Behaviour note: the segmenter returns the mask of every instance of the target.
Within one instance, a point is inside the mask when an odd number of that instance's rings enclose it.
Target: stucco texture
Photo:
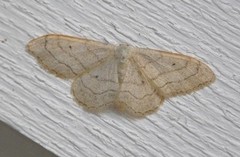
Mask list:
[[[173,156],[185,157],[189,156],[208,157],[233,157],[240,156],[240,103],[240,1],[236,0],[172,0],[168,1],[162,0],[156,1],[144,0],[140,1],[116,0],[72,0],[68,1],[44,0],[27,1],[23,0],[2,0],[0,4],[0,119],[31,139],[61,157],[102,156],[126,157]],[[114,44],[127,43],[134,46],[151,48],[177,52],[196,57],[209,65],[216,75],[217,79],[211,86],[185,96],[175,97],[165,101],[164,105],[155,113],[141,119],[135,119],[111,110],[101,113],[91,113],[86,111],[73,100],[70,91],[71,81],[63,80],[52,75],[41,69],[34,58],[25,51],[25,47],[29,40],[49,33],[58,33],[76,36]]]

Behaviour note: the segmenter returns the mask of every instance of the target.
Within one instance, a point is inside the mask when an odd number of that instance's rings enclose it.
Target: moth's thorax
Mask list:
[[[115,52],[115,56],[118,63],[118,80],[121,84],[123,82],[123,78],[126,72],[127,65],[129,64],[127,64],[129,57],[130,59],[131,53],[131,49],[132,47],[126,44],[121,44],[116,48]]]

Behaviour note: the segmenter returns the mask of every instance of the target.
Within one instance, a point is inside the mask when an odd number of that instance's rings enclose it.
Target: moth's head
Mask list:
[[[124,59],[128,58],[131,46],[125,43],[122,44],[118,45],[120,46],[117,46],[116,50],[116,54],[117,58],[119,58],[121,60],[126,60]]]
[[[119,46],[117,46],[116,50],[119,52],[123,53],[124,51],[128,51],[131,46],[130,45],[126,43],[121,43],[123,44],[119,44]]]
[[[122,43],[120,44],[119,45],[119,46],[123,47],[127,47],[131,46],[127,43]]]

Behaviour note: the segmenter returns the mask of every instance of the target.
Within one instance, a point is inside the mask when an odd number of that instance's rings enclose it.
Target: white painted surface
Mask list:
[[[240,156],[240,108],[239,103],[240,85],[240,1],[236,0],[191,0],[152,1],[148,0],[136,1],[87,0],[79,1],[54,1],[46,0],[27,1],[1,0],[0,5],[0,52],[0,119],[9,124],[24,134],[61,157],[96,156],[204,156]],[[175,98],[165,101],[164,105],[158,112],[143,119],[132,119],[110,111],[105,113],[97,114],[92,114],[85,111],[74,102],[70,93],[70,82],[59,79],[41,69],[34,59],[25,50],[25,45],[30,39],[48,33],[59,33],[77,36],[116,44],[124,42],[141,47],[147,47],[180,52],[200,58],[213,69],[217,77],[216,82],[209,87],[189,95]]]

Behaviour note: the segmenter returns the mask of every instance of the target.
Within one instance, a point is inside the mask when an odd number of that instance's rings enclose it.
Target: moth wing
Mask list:
[[[43,68],[61,78],[68,79],[74,78],[78,75],[90,70],[106,61],[106,59],[113,55],[114,46],[95,41],[84,39],[63,35],[50,34],[36,38],[31,41],[27,44],[27,50],[30,54],[36,58],[38,62],[42,65]]]
[[[139,69],[144,73],[151,82],[156,89],[158,90],[159,94],[166,98],[174,96],[179,95],[187,94],[202,88],[209,85],[215,80],[215,76],[211,69],[207,65],[200,61],[196,59],[189,56],[161,51],[154,50],[150,49],[135,49],[136,54],[134,58],[135,61],[138,65]]]
[[[118,76],[117,71],[117,62],[113,59],[112,59],[95,69],[76,78],[75,79],[72,85],[72,92],[75,98],[75,99],[79,104],[84,106],[88,109],[93,111],[96,110],[96,111],[106,107],[107,106],[114,104],[119,88]]]

